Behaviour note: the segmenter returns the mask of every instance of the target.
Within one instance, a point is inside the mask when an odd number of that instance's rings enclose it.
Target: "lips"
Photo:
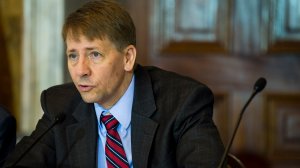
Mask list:
[[[78,85],[78,87],[79,91],[84,92],[88,92],[93,89],[93,86],[87,85]]]

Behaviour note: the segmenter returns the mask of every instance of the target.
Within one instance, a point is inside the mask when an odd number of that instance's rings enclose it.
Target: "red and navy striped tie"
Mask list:
[[[126,156],[120,137],[117,131],[117,126],[118,128],[119,123],[115,118],[115,117],[111,115],[107,115],[105,116],[101,115],[101,122],[103,122],[106,128],[107,132],[106,140],[105,151],[106,159],[108,168],[129,168],[129,164],[127,160]]]

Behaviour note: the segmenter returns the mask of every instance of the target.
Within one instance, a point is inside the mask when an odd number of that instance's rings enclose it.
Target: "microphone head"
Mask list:
[[[262,91],[265,87],[267,82],[265,78],[261,77],[256,81],[256,82],[254,86],[254,91],[258,93],[258,92]]]
[[[65,118],[65,114],[64,113],[60,113],[56,115],[54,119],[55,122],[58,123],[62,122]]]

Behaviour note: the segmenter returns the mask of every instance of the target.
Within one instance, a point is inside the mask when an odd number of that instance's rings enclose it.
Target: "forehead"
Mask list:
[[[82,24],[75,25],[67,27],[64,30],[64,39],[65,39],[69,36],[74,37],[72,38],[78,39],[79,37],[79,36],[83,35],[92,40],[92,39],[96,38],[100,38],[101,39],[106,36],[108,32],[104,30],[100,27],[101,28],[94,26],[88,26],[84,24],[86,23],[82,23]]]
[[[98,39],[99,40],[104,40],[108,39],[106,35],[97,35],[97,36],[95,35],[87,34],[82,31],[79,29],[80,30],[69,29],[66,35],[66,39],[64,40],[69,41],[67,40],[72,41],[79,42],[83,39],[85,39],[87,41],[93,41]]]
[[[100,38],[98,38],[90,39],[83,35],[80,35],[75,37],[73,36],[67,36],[66,41],[67,51],[71,51],[91,49],[96,48],[104,51],[113,49],[116,50],[116,48],[114,44],[107,38],[98,39]]]

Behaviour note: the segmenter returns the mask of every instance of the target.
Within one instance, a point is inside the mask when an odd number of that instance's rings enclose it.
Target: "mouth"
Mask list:
[[[78,87],[79,91],[84,92],[88,92],[93,89],[93,86],[87,85],[80,85],[79,83]]]

